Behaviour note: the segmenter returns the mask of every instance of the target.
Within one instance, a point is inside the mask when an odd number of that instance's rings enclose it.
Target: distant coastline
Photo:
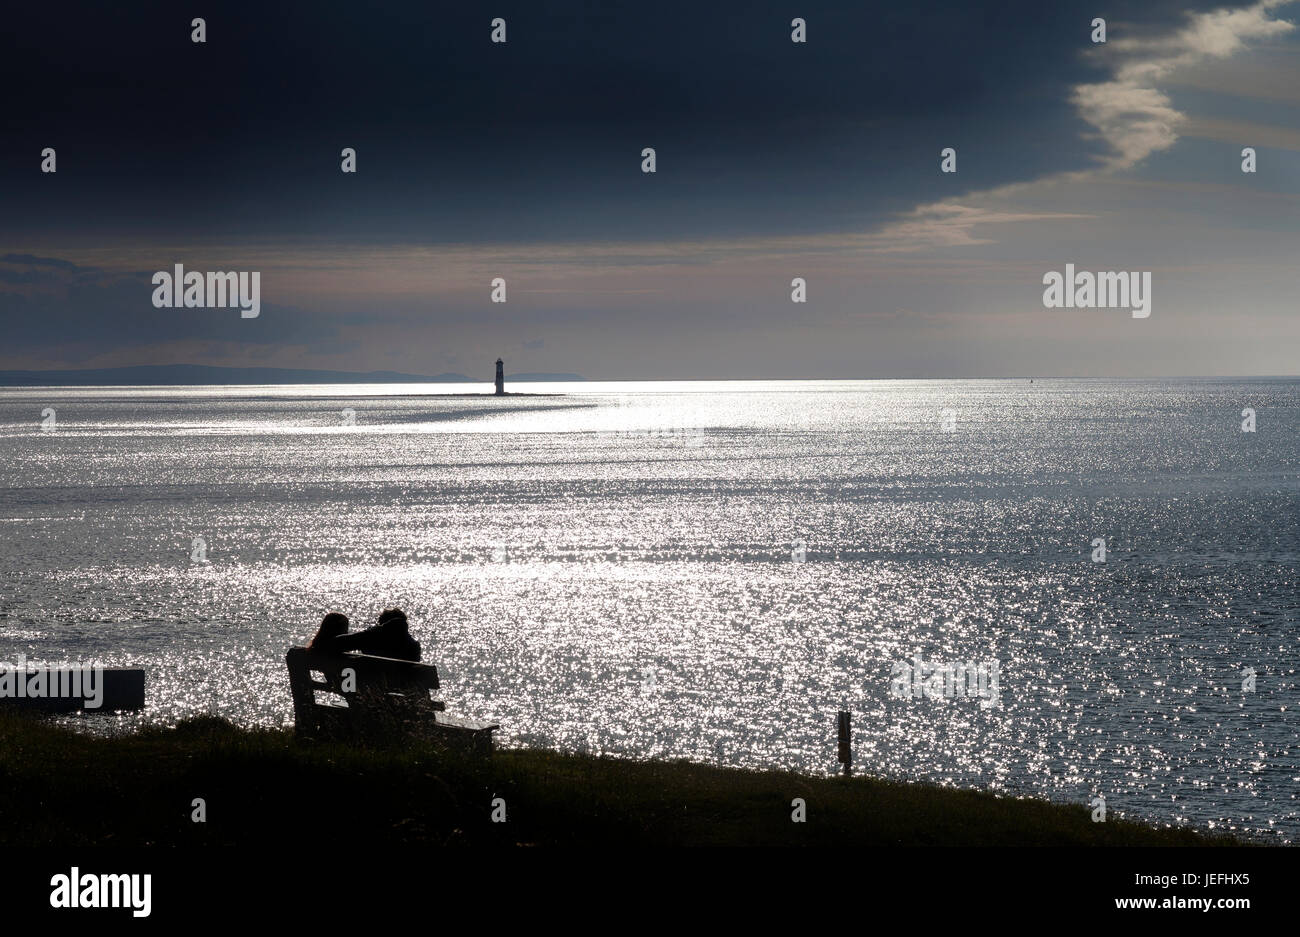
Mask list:
[[[491,379],[477,379],[458,373],[445,373],[431,376],[389,371],[360,372],[262,367],[245,368],[176,364],[69,370],[0,370],[0,386],[20,386],[199,385],[323,384],[446,383],[491,384]],[[564,373],[522,373],[506,375],[507,383],[580,382],[586,380],[581,375]]]

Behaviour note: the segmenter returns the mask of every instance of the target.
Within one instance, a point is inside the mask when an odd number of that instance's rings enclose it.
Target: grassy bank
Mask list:
[[[1088,809],[917,785],[723,769],[681,762],[636,762],[536,751],[504,751],[481,763],[422,746],[392,752],[298,742],[290,731],[240,729],[209,717],[120,738],[89,737],[30,717],[0,713],[0,841],[8,843],[162,845],[315,843],[327,834],[347,837],[351,843],[604,845],[1200,845],[1231,844],[1183,830],[1157,830],[1113,819],[1094,824]],[[790,822],[794,798],[806,801],[807,823]],[[194,798],[206,801],[207,823],[191,822]],[[506,823],[491,822],[493,798],[505,800]]]

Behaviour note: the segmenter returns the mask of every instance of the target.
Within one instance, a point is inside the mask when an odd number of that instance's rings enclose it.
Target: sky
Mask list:
[[[591,380],[1296,374],[1300,338],[1296,283],[1300,272],[1300,0],[1226,6],[1177,2],[833,3],[792,0],[720,4],[494,3],[325,3],[35,5],[8,10],[0,63],[8,95],[0,131],[0,369],[57,369],[181,363],[469,374],[488,381],[498,355],[512,372],[576,372]],[[181,263],[190,271],[259,271],[262,312],[254,319],[227,308],[154,308],[152,275]],[[1139,319],[1124,308],[1045,308],[1043,275],[1069,264],[1077,270],[1150,272],[1151,316]],[[1256,149],[1257,172],[1242,173],[1242,147]],[[193,15],[205,17],[206,42],[191,42]],[[355,149],[357,172],[340,171],[342,148]],[[491,42],[493,18],[506,20],[506,43]],[[943,148],[956,150],[956,173],[941,172]],[[493,278],[506,280],[506,303],[491,302]],[[806,303],[791,302],[793,278],[806,280]],[[793,18],[805,19],[807,42],[791,42]],[[1106,19],[1106,43],[1092,42],[1094,18]],[[41,172],[44,148],[55,148],[56,172]],[[655,148],[656,172],[642,172],[643,148]]]

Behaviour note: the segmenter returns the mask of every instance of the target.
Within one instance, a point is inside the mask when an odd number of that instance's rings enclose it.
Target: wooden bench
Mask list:
[[[492,753],[492,732],[500,727],[496,723],[446,715],[444,703],[430,697],[440,686],[435,665],[360,654],[321,654],[296,646],[287,652],[286,659],[298,735],[309,738],[356,739],[374,741],[422,738],[479,755]]]
[[[13,670],[6,668],[8,680],[1,680],[0,706],[49,713],[83,711],[89,714],[141,710],[145,708],[145,673],[143,669],[48,666],[28,667],[25,661]],[[92,707],[87,697],[92,681],[100,698],[98,707]],[[87,671],[96,670],[93,678]]]

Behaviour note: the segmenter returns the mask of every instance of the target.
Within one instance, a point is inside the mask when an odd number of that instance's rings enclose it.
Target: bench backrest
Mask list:
[[[287,652],[286,659],[297,728],[308,734],[349,726],[357,729],[356,721],[392,714],[397,711],[409,712],[430,711],[440,708],[430,697],[430,691],[439,689],[437,668],[430,664],[358,654],[324,654],[310,651],[303,647],[294,647]],[[330,695],[338,706],[317,701],[317,691]]]

